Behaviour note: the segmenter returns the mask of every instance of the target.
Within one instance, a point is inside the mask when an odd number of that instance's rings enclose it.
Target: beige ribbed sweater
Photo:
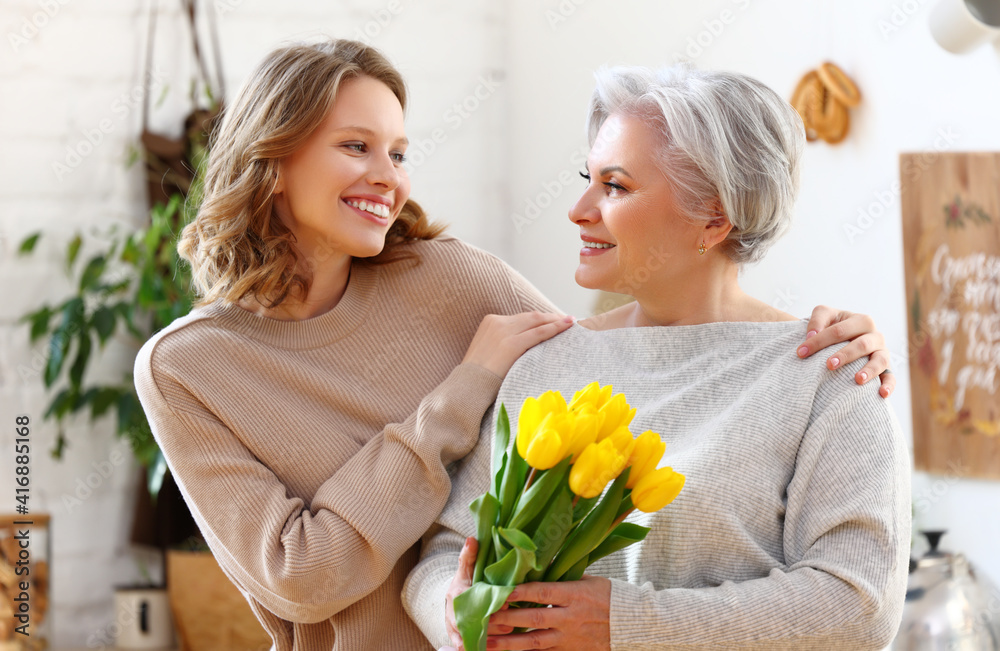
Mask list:
[[[200,528],[222,568],[244,594],[280,651],[343,651],[427,649],[429,645],[401,608],[402,583],[418,559],[418,540],[445,505],[451,487],[446,465],[464,456],[476,443],[483,414],[495,399],[502,379],[484,368],[460,362],[484,315],[554,309],[527,281],[498,259],[450,237],[411,245],[423,260],[417,267],[405,262],[379,267],[353,264],[346,293],[333,310],[310,320],[289,322],[260,317],[233,305],[212,304],[174,322],[145,344],[135,362],[135,384],[156,438]]]

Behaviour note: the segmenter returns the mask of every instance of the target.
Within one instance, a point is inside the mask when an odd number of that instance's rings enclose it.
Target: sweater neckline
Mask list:
[[[218,320],[227,327],[267,344],[286,349],[308,349],[330,344],[347,336],[363,323],[377,295],[380,267],[353,261],[347,286],[339,302],[330,310],[315,317],[303,320],[281,320],[256,314],[233,303],[225,303],[220,300],[205,307],[206,314]]]

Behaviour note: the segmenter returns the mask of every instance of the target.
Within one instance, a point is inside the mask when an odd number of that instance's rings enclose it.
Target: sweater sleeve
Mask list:
[[[452,492],[436,523],[424,537],[420,562],[411,572],[404,585],[402,599],[404,608],[430,642],[437,648],[451,644],[445,626],[445,601],[448,588],[458,569],[460,552],[466,538],[476,535],[475,523],[469,508],[470,503],[489,488],[493,438],[493,409],[483,418],[481,435],[474,449],[461,463],[452,481]]]
[[[472,364],[460,364],[403,423],[389,424],[323,483],[309,504],[291,494],[271,470],[256,458],[238,437],[174,377],[156,372],[154,339],[140,350],[135,367],[135,384],[155,437],[196,520],[220,564],[241,588],[274,614],[291,622],[312,623],[325,620],[371,593],[386,580],[398,560],[430,526],[446,502],[451,487],[446,465],[462,456],[476,443],[478,423],[498,392],[501,377]],[[280,424],[275,423],[274,437],[281,437]]]
[[[612,648],[639,651],[669,649],[882,649],[893,639],[900,621],[907,576],[907,559],[910,523],[908,454],[897,422],[891,411],[863,387],[853,387],[816,412],[800,443],[793,475],[787,487],[783,543],[786,568],[775,568],[766,577],[696,589],[656,589],[650,584],[636,585],[612,580],[611,623]]]

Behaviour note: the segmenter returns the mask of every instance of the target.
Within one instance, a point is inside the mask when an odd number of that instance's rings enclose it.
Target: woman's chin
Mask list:
[[[583,288],[595,290],[601,290],[610,291],[604,286],[605,284],[600,277],[599,277],[590,270],[581,265],[575,272],[575,280],[578,285]]]

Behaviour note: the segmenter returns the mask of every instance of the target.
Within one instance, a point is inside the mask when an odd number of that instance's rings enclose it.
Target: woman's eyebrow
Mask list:
[[[631,175],[623,168],[620,166],[611,166],[602,168],[600,172],[601,176],[605,176],[612,172],[619,172],[629,178],[632,179]]]
[[[370,137],[377,137],[377,134],[369,128],[361,126],[346,126],[334,129],[334,132],[347,131],[357,132]],[[406,145],[410,144],[406,137],[400,137],[394,141],[394,145],[400,143]]]

